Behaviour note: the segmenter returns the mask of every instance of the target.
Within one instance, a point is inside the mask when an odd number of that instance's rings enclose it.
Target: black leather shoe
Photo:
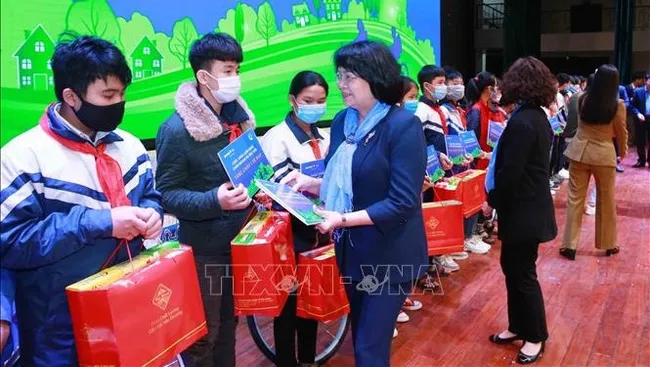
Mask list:
[[[489,336],[489,340],[493,343],[501,345],[511,343],[515,341],[522,340],[522,338],[518,336],[516,336],[509,338],[501,338],[500,339],[499,334],[494,334]]]
[[[523,365],[535,363],[537,361],[542,357],[545,347],[545,342],[543,342],[540,350],[536,355],[532,356],[527,355],[521,352],[521,349],[518,353],[517,358],[517,363]]]
[[[567,248],[561,248],[559,251],[560,255],[572,261],[574,261],[576,256],[576,250]]]
[[[634,166],[633,164],[633,168],[643,168],[645,167],[645,163],[639,162],[637,162]]]
[[[606,256],[608,256],[608,257],[619,253],[620,252],[620,248],[617,246],[611,249],[606,250]]]

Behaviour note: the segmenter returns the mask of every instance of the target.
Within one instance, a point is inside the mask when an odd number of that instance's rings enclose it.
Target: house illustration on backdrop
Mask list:
[[[17,59],[17,69],[18,85],[20,89],[27,89],[45,91],[53,88],[53,75],[50,62],[53,54],[55,45],[51,37],[40,24],[30,31],[25,30],[25,39],[13,56]]]
[[[145,35],[131,53],[133,77],[134,81],[150,77],[162,73],[162,65],[163,57],[159,50],[157,49],[155,41],[151,40]]]
[[[304,1],[303,3],[292,6],[292,13],[295,23],[299,27],[303,27],[307,26],[310,22],[311,13],[307,5]]]
[[[342,19],[342,0],[324,0],[326,19],[329,21],[336,21]]]

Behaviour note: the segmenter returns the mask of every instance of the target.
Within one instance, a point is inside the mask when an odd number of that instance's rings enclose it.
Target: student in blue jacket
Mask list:
[[[349,280],[346,289],[351,309],[352,331],[356,366],[388,366],[390,362],[390,350],[395,320],[414,282],[427,268],[427,252],[420,196],[426,164],[426,147],[421,122],[411,113],[395,105],[401,100],[400,68],[387,46],[373,41],[361,41],[344,46],[337,51],[334,58],[338,83],[347,108],[337,114],[332,122],[330,150],[326,159],[326,171],[322,180],[307,177],[296,172],[285,177],[282,182],[293,184],[294,189],[319,194],[325,203],[326,211],[316,209],[325,219],[317,228],[322,232],[333,232],[339,266],[345,279]]]
[[[10,270],[4,268],[0,268],[0,365],[3,365],[11,359],[15,359],[14,355],[18,346],[18,334],[17,325],[15,321],[15,304],[14,300],[15,296],[14,275]]]
[[[9,142],[1,151],[1,191],[0,254],[3,268],[15,269],[16,307],[20,336],[21,362],[27,366],[73,366],[78,363],[65,287],[98,272],[116,248],[125,242],[112,262],[128,260],[126,245],[134,256],[139,253],[143,238],[157,238],[162,228],[160,195],[155,189],[149,158],[141,142],[130,134],[117,128],[124,114],[124,95],[132,75],[125,57],[117,47],[107,41],[92,37],[83,37],[57,45],[51,63],[57,100],[47,108],[38,125]]]

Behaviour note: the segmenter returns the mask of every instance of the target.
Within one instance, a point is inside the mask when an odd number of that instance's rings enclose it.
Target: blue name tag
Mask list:
[[[325,168],[325,163],[323,159],[319,159],[321,160],[317,160],[300,164],[300,172],[305,175],[316,178],[321,178],[324,176]]]

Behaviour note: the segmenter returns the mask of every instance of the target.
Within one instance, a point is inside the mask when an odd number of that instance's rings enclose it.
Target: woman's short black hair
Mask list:
[[[589,86],[581,104],[580,113],[581,120],[586,123],[597,124],[609,124],[614,117],[618,109],[619,93],[619,73],[617,67],[607,64],[602,66],[596,71],[593,82]]]
[[[425,82],[430,83],[436,78],[441,76],[446,78],[446,73],[444,69],[440,67],[433,65],[426,65],[422,67],[417,76],[419,85],[422,91],[425,91],[424,84]]]
[[[328,84],[322,75],[313,71],[302,71],[297,74],[293,77],[290,87],[289,94],[295,97],[299,94],[306,88],[316,85],[322,86],[324,89],[327,96],[329,92],[329,88]]]
[[[122,52],[114,44],[96,37],[85,36],[70,39],[57,43],[51,62],[56,97],[58,101],[63,102],[63,90],[70,87],[79,97],[84,97],[87,91],[88,86],[98,79],[106,80],[107,76],[113,76],[119,79],[126,87],[132,82],[132,73]]]
[[[391,105],[398,103],[402,98],[401,93],[401,80],[400,76],[401,68],[395,59],[388,47],[382,43],[371,41],[360,41],[345,45],[337,50],[334,56],[334,61],[336,69],[342,68],[356,75],[367,82],[374,97],[381,102]]]
[[[472,104],[476,103],[479,99],[484,90],[489,87],[497,87],[497,82],[496,78],[491,72],[483,71],[478,74],[473,78],[468,81],[465,93],[469,103]]]
[[[404,96],[413,88],[419,89],[417,84],[414,80],[407,76],[403,76],[401,77],[402,85],[402,96]]]
[[[208,33],[193,43],[189,53],[189,62],[195,74],[200,70],[206,70],[210,69],[214,61],[230,61],[240,63],[243,61],[243,52],[241,47],[235,38],[226,33]]]
[[[556,100],[557,93],[557,89],[555,85],[556,79],[546,65],[541,61],[533,57],[527,57],[516,60],[504,75],[501,87],[502,93],[502,99],[509,102],[516,102],[541,107],[549,106],[552,102]]]

